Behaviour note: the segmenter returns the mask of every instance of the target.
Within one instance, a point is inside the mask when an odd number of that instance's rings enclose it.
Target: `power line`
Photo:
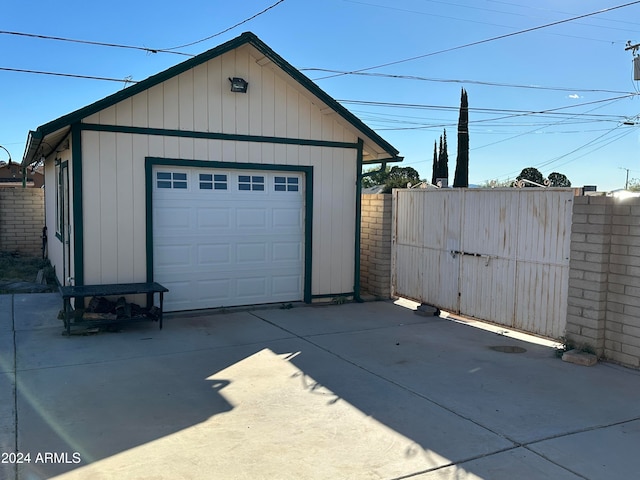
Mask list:
[[[187,47],[206,41],[223,34],[233,29],[250,21],[272,9],[283,2],[285,0],[280,0],[261,11],[248,18],[229,27],[217,33],[202,39],[189,43],[165,49],[165,50],[169,51]]]
[[[514,28],[511,26],[480,21],[473,19],[454,17],[427,12],[394,7],[361,1],[353,0],[343,0],[347,2],[366,6],[382,8],[407,13],[416,14],[459,21],[500,27],[505,28]],[[434,3],[463,8],[484,11],[505,15],[532,18],[531,16],[523,13],[509,12],[503,10],[499,10],[442,1],[434,0],[425,0]],[[621,31],[636,32],[636,30],[627,29],[591,24],[576,22],[579,25],[585,25],[597,28],[601,28]],[[580,38],[586,40],[607,42],[605,40],[601,40],[554,33],[553,35],[575,38]],[[574,15],[566,12],[555,12],[570,15]]]
[[[258,13],[224,30],[213,35],[187,44],[164,49],[157,49],[146,47],[131,45],[108,42],[103,42],[70,38],[55,36],[22,32],[4,30],[0,30],[0,34],[57,41],[64,42],[90,45],[143,51],[151,54],[164,53],[192,57],[196,55],[187,53],[174,51],[175,50],[200,43],[225,33],[247,22],[268,11],[284,1],[285,0],[278,0],[277,2]]]
[[[601,93],[625,94],[632,93],[623,91],[587,88],[552,87],[533,85],[514,84],[474,80],[456,79],[447,79],[395,74],[367,72],[356,71],[356,72],[336,70],[320,68],[301,68],[300,71],[312,71],[341,74],[342,75],[353,75],[412,80],[433,82],[446,83],[472,84],[488,86],[545,90],[555,91],[578,92]]]
[[[45,75],[65,77],[84,79],[107,81],[118,82],[127,84],[128,83],[137,83],[139,82],[128,78],[122,79],[85,75],[54,72],[41,71],[24,69],[20,69],[4,67],[0,67],[0,71],[4,71]]]
[[[76,39],[54,36],[12,31],[0,30],[0,34],[34,38],[81,44],[126,49],[138,50],[153,54],[158,53],[166,53],[193,57],[194,55],[185,53],[172,51],[165,49],[154,49],[146,47],[112,43],[84,40]]]
[[[468,111],[490,114],[508,114],[504,116],[486,119],[476,120],[469,123],[482,123],[499,120],[524,116],[546,115],[551,116],[563,115],[571,117],[576,116],[581,116],[586,118],[601,119],[607,119],[619,121],[622,116],[618,116],[601,114],[582,114],[578,113],[572,114],[563,113],[557,111],[566,109],[612,101],[637,96],[636,92],[622,96],[587,102],[537,111],[530,111],[507,109],[477,108],[470,107]],[[408,108],[438,110],[445,110],[449,111],[458,110],[458,107],[417,104],[407,104],[383,102],[376,102],[353,100],[337,100],[341,103],[348,104],[389,107],[396,108]],[[417,130],[425,127],[408,127],[403,130]]]
[[[408,58],[374,66],[351,71],[350,73],[355,73],[362,72],[407,62],[457,50],[490,42],[522,34],[561,24],[596,15],[627,7],[636,4],[640,4],[640,0],[637,0],[632,2],[577,16],[566,19],[553,22],[546,24],[517,31],[462,45]],[[343,74],[336,74],[314,79],[319,80],[345,75]]]
[[[507,138],[494,142],[476,147],[471,150],[476,150],[484,148],[515,139],[525,135],[538,132],[543,129],[562,124],[565,124],[566,120],[561,120],[547,126],[540,127],[530,131],[518,134],[514,136]],[[613,100],[605,105],[600,105],[591,109],[588,113],[592,111],[613,104],[621,99]]]

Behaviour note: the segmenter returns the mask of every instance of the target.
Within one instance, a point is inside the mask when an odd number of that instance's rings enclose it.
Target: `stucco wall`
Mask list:
[[[567,325],[567,339],[580,346],[590,346],[602,357],[631,367],[640,368],[640,198],[622,200],[609,197],[575,197],[573,220]]]
[[[0,251],[15,251],[25,254],[37,256],[42,255],[41,242],[42,229],[44,225],[44,190],[35,188],[0,188]]]
[[[368,294],[383,298],[390,298],[391,294],[391,236],[392,194],[363,194],[362,203],[360,269],[361,279],[361,290],[363,294]]]

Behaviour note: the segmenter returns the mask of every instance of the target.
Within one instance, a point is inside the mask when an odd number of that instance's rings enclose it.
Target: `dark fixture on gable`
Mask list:
[[[246,81],[242,78],[236,77],[232,77],[234,78],[228,78],[231,83],[231,92],[244,93],[248,92],[247,91],[248,86],[248,82]]]

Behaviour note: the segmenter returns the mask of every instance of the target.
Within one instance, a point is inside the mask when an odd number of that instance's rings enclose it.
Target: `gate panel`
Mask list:
[[[516,262],[509,259],[494,257],[479,257],[464,255],[461,260],[460,291],[460,314],[487,320],[504,325],[512,325],[515,307],[515,278]]]
[[[404,190],[394,190],[392,249],[392,288],[397,295],[437,306],[448,311],[458,312],[459,307],[458,284],[459,259],[450,253],[459,248],[460,236],[461,204],[458,199],[461,192],[456,190],[440,191],[416,190]]]
[[[476,189],[394,190],[394,229],[392,247],[392,289],[394,294],[436,306],[444,310],[470,316],[541,335],[556,338],[564,334],[567,304],[570,238],[573,194],[571,190],[526,188],[522,189]]]

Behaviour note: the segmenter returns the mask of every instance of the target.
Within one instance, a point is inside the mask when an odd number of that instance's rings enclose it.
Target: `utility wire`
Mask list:
[[[529,28],[466,44],[408,58],[351,71],[348,74],[363,72],[388,66],[394,65],[428,57],[461,49],[486,43],[518,35],[538,30],[592,16],[608,12],[633,5],[640,4],[640,0],[636,0],[628,3],[569,18],[534,27]],[[346,75],[341,73],[313,79],[316,81]]]
[[[75,78],[108,81],[126,83],[137,83],[139,82],[131,79],[121,79],[105,77],[91,76],[87,75],[73,74],[53,72],[41,71],[22,69],[11,68],[5,67],[0,67],[0,71],[4,71],[35,74],[55,76]]]
[[[135,46],[122,44],[111,43],[76,39],[29,33],[12,31],[0,30],[0,34],[26,37],[74,43],[108,47],[137,50],[143,51],[154,54],[157,53],[166,53],[192,57],[196,55],[172,51],[165,49],[154,49],[146,47]]]
[[[471,84],[502,87],[532,89],[556,91],[579,92],[601,93],[628,94],[632,92],[619,91],[617,90],[575,88],[563,87],[550,87],[535,85],[530,85],[514,84],[493,82],[473,80],[444,79],[409,75],[402,75],[385,73],[365,72],[355,72],[318,68],[302,68],[298,71],[311,71],[340,74],[345,75],[353,75],[379,77],[386,78],[401,79],[445,83],[450,83]]]
[[[272,9],[283,2],[285,0],[280,0],[261,11],[248,18],[229,27],[217,33],[202,39],[189,43],[165,49],[165,50],[170,51],[187,47],[206,41],[223,34],[233,29],[250,21]]]
[[[492,114],[497,114],[508,113],[508,115],[501,117],[473,121],[473,123],[480,123],[524,116],[537,115],[564,115],[575,116],[577,115],[594,118],[600,118],[619,119],[621,116],[598,114],[568,114],[557,111],[560,110],[595,104],[637,96],[638,94],[632,93],[621,96],[559,107],[537,111],[529,111],[505,109],[477,108],[470,107],[469,111]],[[337,100],[341,103],[361,105],[380,106],[399,108],[434,109],[435,110],[457,110],[458,107],[412,104],[389,103],[383,102],[373,102],[353,100]],[[418,129],[422,127],[410,127],[409,129]]]
[[[0,30],[0,34],[50,40],[73,43],[107,47],[136,50],[142,51],[153,54],[160,53],[164,53],[192,57],[196,55],[187,53],[174,51],[175,50],[200,43],[225,33],[251,20],[273,8],[285,0],[280,0],[262,11],[224,30],[206,38],[186,44],[165,49],[157,49],[146,47],[106,42],[91,41],[39,34],[4,30]]]
[[[515,139],[516,138],[533,133],[536,133],[543,129],[555,126],[562,124],[566,124],[567,121],[575,117],[575,113],[574,116],[568,119],[560,120],[552,124],[545,126],[539,127],[535,129],[525,132],[497,141],[487,144],[476,147],[470,150],[477,150]],[[604,105],[600,105],[591,109],[588,113],[592,111],[612,104],[617,102],[622,99],[616,99]]]

